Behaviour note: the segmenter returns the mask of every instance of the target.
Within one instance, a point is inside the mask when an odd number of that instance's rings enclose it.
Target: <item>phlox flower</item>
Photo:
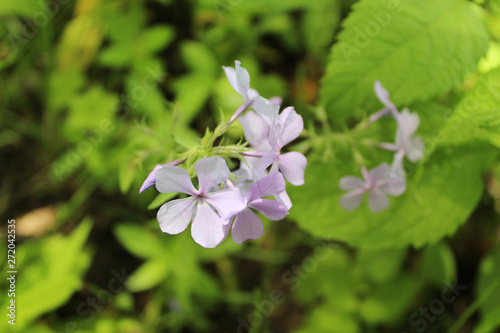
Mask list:
[[[271,173],[278,170],[282,172],[283,176],[293,185],[304,185],[304,172],[307,165],[307,159],[303,154],[296,152],[290,152],[281,154],[281,148],[297,138],[301,133],[303,129],[303,120],[301,116],[297,114],[293,107],[286,107],[278,117],[273,117],[269,132],[269,144],[271,149],[260,159],[258,165],[256,166],[257,174],[262,174],[267,167],[271,165]]]
[[[350,191],[343,195],[340,201],[341,206],[348,211],[355,210],[360,204],[365,194],[369,192],[369,201],[368,199],[369,208],[374,212],[380,211],[388,207],[389,201],[386,194],[397,196],[403,194],[406,188],[406,182],[404,178],[399,177],[387,163],[384,163],[368,172],[363,166],[362,169],[363,179],[353,176],[347,176],[340,179],[339,184],[342,190],[348,190]]]
[[[247,195],[251,187],[255,182],[269,174],[265,171],[261,174],[257,176],[256,167],[260,158],[252,157],[245,157],[244,161],[241,162],[239,169],[233,172],[236,177],[236,181],[234,185],[239,188],[243,196]],[[292,207],[292,203],[289,196],[285,190],[279,193],[274,195],[275,199],[284,205],[288,210]]]
[[[281,173],[277,172],[266,176],[256,181],[250,188],[246,196],[246,207],[237,214],[236,214],[232,225],[231,232],[233,240],[238,244],[250,239],[257,239],[261,237],[263,233],[263,225],[261,220],[252,210],[258,211],[271,220],[277,221],[286,217],[288,209],[281,203],[277,201],[268,199],[262,199],[268,196],[275,196],[285,191],[285,182]]]
[[[418,114],[408,112],[410,111],[406,108],[401,111],[403,112],[397,114],[396,119],[398,126],[396,134],[396,140],[395,144],[398,151],[403,151],[404,154],[410,161],[415,162],[422,158],[424,146],[422,139],[414,134],[419,127],[420,121]]]
[[[192,220],[191,233],[194,240],[203,247],[212,248],[218,245],[226,236],[230,228],[229,219],[246,207],[245,203],[238,188],[233,188],[222,190],[212,190],[218,185],[226,181],[230,177],[230,172],[224,160],[219,156],[200,159],[195,166],[199,186],[198,190],[194,187],[187,171],[177,166],[164,166],[156,171],[156,188],[163,193],[184,193],[190,195],[187,198],[172,200],[162,205],[157,214],[157,218],[162,231],[171,234],[177,234],[185,230]]]

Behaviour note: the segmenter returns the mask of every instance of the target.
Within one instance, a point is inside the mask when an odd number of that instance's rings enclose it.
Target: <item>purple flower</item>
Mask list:
[[[233,89],[241,95],[245,101],[250,100],[254,97],[259,95],[257,91],[250,88],[250,77],[248,72],[245,68],[241,67],[241,62],[237,60],[235,62],[235,68],[223,66],[226,76]]]
[[[177,234],[185,230],[192,219],[191,232],[193,239],[203,247],[212,248],[218,245],[226,236],[230,226],[228,221],[231,217],[245,208],[245,203],[238,188],[210,191],[215,187],[229,178],[230,172],[225,161],[220,156],[199,159],[194,168],[198,178],[199,190],[194,187],[187,171],[179,167],[173,166],[165,166],[156,171],[156,186],[159,192],[166,193],[174,193],[178,192],[191,195],[187,198],[173,200],[162,205],[157,215],[161,230],[170,234]]]
[[[389,201],[386,194],[397,196],[403,194],[406,188],[406,182],[404,178],[399,177],[386,162],[368,172],[366,168],[362,167],[362,172],[364,180],[358,177],[352,176],[348,176],[341,178],[339,184],[342,190],[351,190],[343,195],[340,201],[341,206],[345,209],[349,211],[356,209],[360,204],[365,194],[369,192],[369,208],[374,212],[380,211],[388,207]]]
[[[285,182],[282,174],[277,172],[264,177],[253,184],[250,189],[246,197],[246,208],[237,214],[234,219],[231,230],[233,240],[238,244],[250,239],[257,239],[261,237],[263,233],[263,225],[261,219],[251,210],[253,209],[258,211],[271,220],[277,221],[286,217],[288,209],[281,203],[277,201],[263,198],[269,196],[275,196],[285,191]]]
[[[424,145],[422,140],[419,136],[415,136],[414,134],[418,128],[420,123],[420,119],[417,113],[410,113],[408,109],[406,108],[401,111],[403,112],[397,114],[396,118],[398,126],[396,134],[396,143],[397,150],[403,151],[405,156],[407,156],[409,160],[414,162],[417,161],[423,157],[423,153]]]
[[[261,175],[257,176],[256,171],[256,167],[260,158],[252,157],[245,157],[245,162],[241,162],[240,168],[233,173],[237,178],[235,186],[239,188],[243,196],[247,195],[252,185],[258,180],[268,175],[266,170]],[[288,210],[292,207],[292,203],[286,191],[285,190],[275,195],[273,195],[277,201],[283,204]]]
[[[303,120],[301,116],[297,114],[293,107],[287,107],[281,113],[272,123],[269,135],[269,141],[271,149],[267,154],[262,157],[256,167],[258,175],[262,174],[267,167],[271,165],[271,173],[280,170],[285,178],[293,185],[300,185],[304,184],[304,172],[307,165],[307,159],[301,153],[295,152],[289,152],[281,155],[281,148],[295,139],[299,136],[303,129]]]

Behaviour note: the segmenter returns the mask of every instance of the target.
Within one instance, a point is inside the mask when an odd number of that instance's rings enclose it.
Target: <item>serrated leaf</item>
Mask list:
[[[382,107],[374,94],[373,87],[375,80],[380,80],[390,94],[395,105],[402,106],[417,100],[424,100],[430,97],[441,95],[460,82],[468,71],[473,70],[480,57],[485,54],[488,44],[488,36],[485,29],[472,10],[469,3],[463,0],[431,0],[396,2],[388,2],[384,0],[362,0],[353,7],[353,11],[343,24],[343,31],[339,34],[338,41],[332,49],[332,56],[325,75],[321,92],[322,101],[328,114],[337,120],[360,115],[362,108],[372,111]]]
[[[497,68],[479,77],[477,82],[473,88],[463,97],[439,134],[436,141],[431,149],[435,149],[440,146],[454,146],[466,144],[477,141],[483,141],[488,142],[500,147],[500,68]]]

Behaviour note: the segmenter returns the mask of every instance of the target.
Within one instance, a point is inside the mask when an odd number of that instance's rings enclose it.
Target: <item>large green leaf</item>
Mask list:
[[[359,115],[362,109],[376,109],[381,107],[373,91],[374,80],[379,80],[390,91],[392,100],[398,105],[405,105],[416,100],[424,100],[430,97],[442,94],[461,81],[466,73],[474,68],[481,56],[485,54],[488,44],[488,36],[481,22],[477,19],[468,2],[461,0],[432,0],[393,2],[382,0],[362,0],[354,6],[353,13],[343,22],[343,30],[339,35],[337,44],[333,47],[331,59],[323,83],[321,97],[328,113],[337,120]]]

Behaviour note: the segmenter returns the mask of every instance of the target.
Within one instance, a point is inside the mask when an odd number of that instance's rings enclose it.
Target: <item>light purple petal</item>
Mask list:
[[[292,184],[298,186],[304,184],[304,175],[305,169],[307,165],[307,160],[305,156],[300,153],[296,152],[291,152],[280,155],[279,160],[279,169],[283,174],[284,177]]]
[[[231,188],[215,192],[211,192],[206,195],[206,201],[212,206],[216,209],[219,215],[225,222],[224,224],[228,223],[229,218],[242,210],[246,207],[246,203],[242,197],[240,191],[237,187],[233,187],[235,188]]]
[[[190,222],[193,215],[193,210],[195,205],[197,201],[192,197],[187,198],[172,200],[168,202],[161,206],[157,214],[157,218],[159,222],[160,227],[163,232],[170,234],[177,234],[185,230]]]
[[[199,184],[199,193],[206,194],[209,190],[215,186],[224,182],[230,176],[230,172],[224,159],[218,156],[212,156],[214,157],[203,158],[198,161],[195,166],[195,170],[198,178]]]
[[[273,196],[278,195],[284,191],[285,191],[286,185],[285,181],[282,174],[277,172],[264,177],[257,181],[252,185],[248,194],[247,199],[249,203],[257,199],[263,198],[269,196]]]
[[[277,201],[281,203],[285,206],[287,210],[290,210],[292,206],[292,204],[291,200],[286,191],[283,191],[283,192],[279,194],[276,196],[274,196]]]
[[[164,166],[163,168],[159,168],[156,172],[156,187],[159,192],[164,193],[174,193],[179,192],[188,194],[195,195],[197,192],[192,183],[189,175],[187,171],[181,167],[173,166]]]
[[[370,192],[369,199],[369,208],[374,212],[378,212],[385,209],[389,206],[389,200],[385,194],[381,191],[377,189],[375,189]]]
[[[406,179],[395,174],[391,174],[383,186],[379,188],[381,191],[391,195],[398,196],[404,193],[406,189]]]
[[[406,155],[410,161],[415,162],[419,160],[423,157],[424,151],[424,143],[420,136],[413,136],[408,141],[406,147]]]
[[[247,93],[250,88],[250,77],[248,72],[245,68],[241,67],[241,62],[237,60],[236,59],[235,64],[236,79],[239,91],[244,97],[246,100],[247,96]]]
[[[223,66],[226,76],[230,84],[236,92],[238,92],[241,96],[244,93],[240,92],[238,84],[236,77],[236,73],[235,69],[231,67],[227,67]]]
[[[286,145],[297,138],[302,132],[304,126],[302,117],[295,111],[293,107],[287,107],[280,113],[279,121],[281,125],[280,142],[280,148]]]
[[[390,100],[388,91],[382,86],[381,82],[377,80],[376,82],[375,80],[374,89],[376,94],[379,100],[386,106],[391,107],[393,104]]]
[[[254,89],[250,88],[247,93],[247,97],[250,99],[252,99],[257,96],[259,96],[259,93]]]
[[[269,124],[271,124],[269,120],[273,118],[273,114],[277,113],[279,109],[279,106],[260,96],[256,96],[252,99],[253,101],[252,107],[264,120]]]
[[[259,179],[264,173],[267,168],[268,167],[272,164],[279,159],[279,153],[273,150],[271,150],[265,155],[261,158],[259,160],[256,164],[255,169],[255,173],[256,179]]]
[[[226,229],[224,226],[224,222],[214,210],[206,203],[199,203],[197,206],[197,210],[191,228],[191,234],[196,243],[206,248],[214,248],[226,237]]]
[[[362,189],[355,189],[353,190],[348,192],[341,197],[340,203],[342,207],[346,210],[350,211],[354,210],[359,207],[360,204],[365,193],[366,192]]]
[[[143,183],[139,191],[139,193],[141,193],[145,191],[147,189],[155,185],[156,181],[156,171],[161,168],[165,166],[167,164],[163,164],[159,165],[156,165],[152,171],[149,174]]]
[[[353,176],[346,176],[342,178],[341,178],[339,182],[340,188],[343,190],[349,190],[357,188],[362,188],[365,184],[363,180],[361,178]]]
[[[275,200],[265,199],[258,199],[249,203],[249,207],[257,210],[263,214],[266,217],[271,220],[277,221],[285,218],[288,213],[287,208],[281,203]]]
[[[239,118],[239,120],[243,127],[246,141],[249,141],[250,145],[254,147],[261,152],[269,151],[271,148],[269,144],[269,133],[270,127],[268,123],[260,116],[255,112],[251,111],[247,111],[247,113]]]
[[[406,108],[402,110],[402,112],[398,115],[397,119],[398,125],[398,131],[401,131],[401,135],[408,137],[414,134],[414,133],[418,128],[420,123],[420,119],[418,114],[416,113],[410,113],[408,109]]]
[[[389,175],[391,168],[388,163],[382,163],[382,164],[373,169],[368,172],[368,179],[366,179],[366,182],[370,184],[374,184],[378,181],[389,176]]]
[[[232,226],[232,230],[231,231],[233,240],[239,244],[251,239],[257,239],[261,237],[263,233],[263,225],[261,219],[253,212],[249,209],[245,209],[237,215]]]

